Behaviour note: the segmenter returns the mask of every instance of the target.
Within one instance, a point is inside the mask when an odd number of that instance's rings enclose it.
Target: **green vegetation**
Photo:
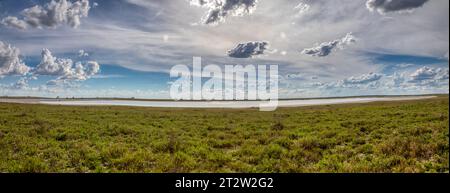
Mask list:
[[[11,104],[0,103],[0,172],[449,172],[449,96],[441,96],[437,98],[417,101],[385,102],[293,108],[283,108],[273,112],[260,112],[256,109],[247,110],[193,109],[170,109],[123,107],[81,107]]]

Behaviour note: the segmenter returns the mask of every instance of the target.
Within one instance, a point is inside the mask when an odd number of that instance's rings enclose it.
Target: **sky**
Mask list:
[[[127,97],[161,99],[169,98],[170,85],[174,80],[169,75],[171,67],[179,64],[192,65],[193,57],[202,57],[203,65],[279,65],[279,98],[300,98],[368,95],[411,95],[449,92],[449,1],[445,0],[243,0],[33,0],[0,0],[0,96],[81,97]]]

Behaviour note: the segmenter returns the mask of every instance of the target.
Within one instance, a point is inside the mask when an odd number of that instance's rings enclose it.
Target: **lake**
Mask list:
[[[38,99],[26,101],[28,99],[0,99],[0,102],[27,103],[39,104],[56,105],[79,106],[123,106],[146,107],[176,108],[258,108],[262,104],[268,103],[263,101],[150,101],[128,100],[94,100],[96,99],[89,100],[85,99],[75,100]],[[366,97],[344,98],[311,99],[291,100],[280,100],[278,106],[279,107],[296,107],[305,106],[326,105],[337,104],[360,103],[365,103],[381,101],[393,101],[412,100],[416,100],[432,98],[434,96],[407,96],[403,97]]]

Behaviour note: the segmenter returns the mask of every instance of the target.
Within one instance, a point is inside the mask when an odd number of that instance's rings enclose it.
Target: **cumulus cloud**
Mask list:
[[[14,28],[20,29],[21,30],[25,30],[27,27],[27,23],[25,21],[21,20],[16,17],[9,16],[1,20],[1,24],[7,26]]]
[[[91,61],[87,62],[87,63],[85,67],[86,74],[89,76],[93,76],[99,73],[100,71],[100,66],[98,62],[94,61]]]
[[[301,53],[307,55],[315,56],[319,57],[323,57],[327,56],[333,52],[336,48],[343,49],[345,45],[349,45],[355,42],[356,42],[356,38],[351,34],[353,33],[348,33],[345,37],[329,42],[325,42],[318,45],[316,47],[304,49]]]
[[[441,89],[447,87],[448,91],[449,75],[449,69],[429,67],[423,67],[411,72],[406,72],[394,73],[391,77],[389,75],[390,81],[386,82],[386,86],[389,88],[400,89],[422,89],[420,90]]]
[[[89,0],[80,0],[73,2],[66,0],[61,0],[57,1],[53,0],[44,6],[37,5],[26,9],[21,12],[22,19],[15,17],[9,16],[3,19],[1,23],[7,26],[23,30],[29,27],[36,28],[54,28],[64,24],[71,26],[73,28],[77,28],[81,23],[81,18],[88,17],[88,13],[90,9]]]
[[[442,80],[448,80],[449,78],[449,71],[448,69],[436,68],[426,67],[422,67],[410,75],[411,80],[410,78],[409,82],[414,83],[419,83],[424,84],[431,83]]]
[[[202,20],[203,24],[215,25],[221,23],[225,21],[226,17],[231,16],[243,16],[251,14],[256,8],[258,0],[190,0],[191,5],[199,6],[208,8],[209,10]]]
[[[100,71],[100,65],[95,61],[88,61],[88,62],[84,64],[80,62],[76,63],[74,68],[72,69],[71,69],[70,73],[64,75],[58,78],[59,79],[72,80],[86,80],[99,73]]]
[[[377,11],[381,14],[384,14],[388,12],[408,11],[422,6],[429,0],[368,0],[366,3],[366,7],[371,11]]]
[[[370,88],[374,88],[380,86],[380,80],[385,76],[384,74],[372,73],[366,73],[368,74],[363,74],[359,76],[354,76],[341,80],[330,82],[317,82],[312,84],[313,87],[324,89],[348,88],[365,89]]]
[[[25,77],[21,77],[23,78],[20,78],[17,82],[12,85],[12,88],[17,89],[24,89],[28,87],[28,79]]]
[[[61,89],[76,89],[80,88],[80,84],[77,82],[67,79],[55,79],[49,81],[44,85],[42,86],[48,91],[55,92]]]
[[[269,43],[267,42],[249,42],[245,43],[241,43],[238,45],[233,49],[228,51],[228,56],[235,58],[249,58],[255,56],[264,54],[264,52],[268,49]]]
[[[97,74],[100,70],[100,66],[97,62],[93,61],[89,61],[84,64],[80,62],[75,63],[70,59],[65,59],[57,58],[52,55],[51,51],[47,49],[43,49],[41,56],[41,61],[36,68],[33,74],[36,75],[40,75],[57,76],[59,80],[86,80]]]
[[[370,73],[351,77],[341,80],[329,82],[317,82],[312,84],[313,87],[326,90],[341,89],[381,89],[400,90],[438,90],[448,87],[449,79],[449,69],[428,67],[424,67],[411,71],[396,72],[390,75],[375,73]],[[386,90],[382,92],[387,92]]]
[[[70,73],[72,69],[73,61],[70,59],[59,59],[53,56],[49,49],[43,49],[42,53],[41,54],[41,61],[36,68],[34,72],[34,74],[41,75],[62,76]]]
[[[78,56],[81,57],[88,57],[89,55],[89,53],[84,50],[79,50],[78,52]]]
[[[70,71],[70,73],[64,75],[58,78],[60,80],[86,80],[97,74],[100,70],[100,66],[97,62],[93,61],[90,61],[85,64],[79,63],[81,62],[76,63],[74,68]]]
[[[27,66],[25,64],[20,58],[20,51],[19,49],[12,46],[1,41],[0,42],[0,78],[1,76],[10,75],[24,75],[30,71],[30,68]]]
[[[360,76],[355,77],[351,77],[347,79],[344,80],[344,83],[347,84],[365,84],[380,80],[383,76],[382,74],[372,73],[367,73],[369,74],[364,74]]]
[[[97,75],[100,71],[100,66],[98,62],[94,61],[84,61],[75,63],[70,59],[58,58],[54,57],[49,49],[43,49],[41,55],[41,62],[34,68],[28,67],[20,58],[20,50],[0,41],[0,77],[11,75],[18,75],[22,76],[16,83],[8,85],[4,88],[13,89],[24,89],[28,88],[28,81],[37,79],[38,76],[47,76],[56,77],[55,79],[48,82],[48,85],[56,86],[58,85],[73,86],[75,82],[85,81]]]
[[[0,88],[6,90],[25,90],[30,88],[28,82],[31,79],[28,77],[20,77],[16,82],[9,84],[0,84]]]

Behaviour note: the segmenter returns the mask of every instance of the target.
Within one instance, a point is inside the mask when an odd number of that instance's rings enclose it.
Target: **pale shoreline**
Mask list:
[[[27,99],[12,99],[0,98],[0,103],[32,104],[56,105],[69,106],[118,106],[141,107],[175,108],[207,108],[240,109],[257,108],[262,104],[269,103],[264,101],[151,101],[127,100],[119,99],[121,100],[107,99],[109,100],[95,99],[37,99],[33,98]],[[341,98],[313,99],[278,100],[278,107],[299,107],[325,105],[348,104],[368,103],[373,102],[403,101],[414,100],[420,100],[434,98],[437,96],[403,96],[399,97],[363,97]]]

